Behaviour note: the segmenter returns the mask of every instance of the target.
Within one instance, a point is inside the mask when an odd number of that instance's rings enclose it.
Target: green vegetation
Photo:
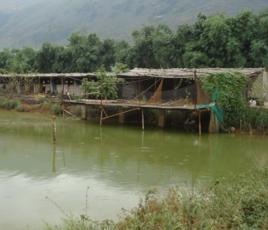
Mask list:
[[[223,110],[224,114],[224,124],[228,127],[232,126],[235,127],[239,127],[241,118],[244,118],[247,107],[246,94],[245,96],[247,82],[247,78],[239,73],[233,74],[235,73],[218,73],[216,74],[212,74],[206,77],[202,78],[202,85],[204,89],[209,95],[211,99],[217,103],[219,107]]]
[[[0,108],[10,110],[18,110],[18,112],[21,108],[21,104],[20,101],[6,98],[0,98]]]
[[[46,43],[38,50],[30,48],[14,49],[5,49],[0,52],[0,72],[16,72],[20,73],[35,72],[94,72],[101,68],[105,68],[109,72],[117,63],[121,63],[129,68],[137,67],[156,68],[189,67],[259,67],[268,66],[268,12],[267,10],[258,14],[248,11],[233,17],[228,17],[220,14],[212,16],[199,15],[197,21],[191,25],[181,25],[175,32],[165,25],[153,26],[147,26],[137,31],[132,32],[133,41],[129,43],[126,41],[117,41],[110,39],[101,39],[95,34],[83,35],[76,33],[72,34],[65,46],[54,45]]]
[[[40,100],[39,103],[33,104],[25,102],[23,100],[11,98],[6,98],[0,97],[0,108],[2,109],[11,110],[15,110],[19,112],[25,112],[36,111],[49,112],[53,114],[58,115],[62,114],[62,110],[61,106],[57,103],[52,103],[51,101],[47,100]]]
[[[242,10],[249,9],[257,11],[267,8],[267,0],[234,0],[236,1],[228,0],[224,1],[220,0],[204,0],[200,1],[192,0],[167,0],[163,1],[159,0],[137,0],[133,1],[127,0],[99,0],[95,1],[91,0],[23,0],[0,0],[0,20],[1,18],[0,31],[1,35],[0,40],[0,47],[23,47],[29,45],[36,47],[41,45],[45,41],[56,43],[58,44],[66,41],[67,36],[75,31],[80,31],[84,33],[93,32],[98,34],[103,37],[121,38],[127,39],[133,30],[141,28],[142,25],[154,25],[164,23],[175,29],[178,24],[187,23],[192,23],[195,19],[196,15],[201,12],[205,14],[215,14],[221,12],[225,12],[229,15],[233,15]]]
[[[268,129],[268,114],[267,110],[259,108],[251,108],[249,107],[246,95],[248,81],[244,75],[237,73],[216,73],[202,78],[202,85],[203,89],[207,92],[210,97],[222,110],[224,115],[224,119],[223,124],[226,127],[232,127],[239,128],[242,130],[252,131],[252,129],[256,129],[263,132]]]
[[[101,223],[90,220],[87,216],[82,215],[80,219],[68,218],[62,227],[46,227],[50,230],[56,229],[69,230],[77,229],[82,230],[87,229],[112,229],[116,230],[137,229],[231,229],[267,229],[268,225],[268,170],[254,170],[240,176],[232,178],[231,182],[223,179],[215,182],[210,186],[196,193],[182,192],[178,189],[173,189],[163,198],[161,198],[153,192],[148,193],[144,201],[140,203],[138,207],[127,213],[116,223],[109,221],[105,221]]]
[[[115,74],[110,74],[108,75],[105,71],[101,70],[99,71],[98,71],[96,76],[98,80],[94,81],[90,81],[87,79],[83,79],[82,84],[82,86],[81,86],[88,98],[99,99],[115,99],[118,97],[118,93],[117,84],[119,81]]]

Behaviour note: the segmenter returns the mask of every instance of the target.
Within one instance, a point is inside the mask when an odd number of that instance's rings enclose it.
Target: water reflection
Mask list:
[[[218,135],[200,137],[195,135],[174,133],[156,130],[148,130],[144,132],[133,128],[105,126],[101,128],[97,125],[76,121],[65,121],[57,119],[55,138],[55,143],[53,137],[53,122],[51,126],[51,118],[38,115],[7,113],[0,113],[0,121],[0,229],[20,229],[28,224],[41,227],[42,221],[59,222],[62,213],[44,198],[48,197],[60,204],[67,211],[78,215],[82,213],[85,206],[85,188],[90,187],[88,194],[88,205],[89,213],[94,219],[115,218],[122,208],[129,208],[134,206],[147,190],[151,188],[166,189],[173,185],[186,186],[193,190],[200,183],[204,183],[222,176],[228,177],[230,173],[241,173],[254,165],[261,167],[267,165],[268,161],[267,149],[268,145],[266,137],[259,137]],[[13,213],[11,218],[8,213]],[[16,222],[12,221],[12,217]]]

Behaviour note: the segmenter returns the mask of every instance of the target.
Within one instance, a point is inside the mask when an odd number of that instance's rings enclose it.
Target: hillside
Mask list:
[[[132,31],[139,28],[143,25],[165,23],[174,28],[179,24],[186,23],[190,23],[194,21],[198,13],[212,14],[223,12],[232,15],[240,11],[247,9],[258,11],[268,7],[268,0],[224,0],[155,0],[56,0],[0,0],[0,47],[40,46],[43,42],[63,43],[70,34],[74,32],[79,32],[83,33],[94,32],[98,33],[101,37],[124,38],[129,38]]]

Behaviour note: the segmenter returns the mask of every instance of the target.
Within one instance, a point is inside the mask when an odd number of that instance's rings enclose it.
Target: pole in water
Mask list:
[[[201,121],[202,123],[201,118],[201,113],[202,112],[198,111],[199,125],[199,134],[201,137],[202,133],[202,124]]]
[[[145,126],[144,117],[144,112],[142,108],[141,112],[142,118],[142,130],[145,130]]]
[[[52,117],[52,130],[53,144],[55,143],[56,145],[56,117],[54,114]]]
[[[54,114],[52,117],[52,146],[53,150],[52,155],[53,156],[52,159],[52,172],[56,172],[56,117]]]
[[[103,122],[103,108],[101,108],[100,117],[100,126],[102,126]]]

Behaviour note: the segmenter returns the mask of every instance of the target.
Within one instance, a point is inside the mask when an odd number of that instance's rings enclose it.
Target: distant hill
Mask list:
[[[174,28],[179,24],[190,23],[194,21],[198,13],[213,14],[221,12],[226,14],[233,15],[243,10],[251,9],[249,10],[257,11],[268,8],[268,0],[7,0],[0,0],[0,47],[12,47],[33,46],[37,47],[44,42],[63,43],[70,34],[74,32],[88,33],[89,32],[95,32],[102,37],[122,38],[129,39],[132,31],[146,25],[165,23]]]

